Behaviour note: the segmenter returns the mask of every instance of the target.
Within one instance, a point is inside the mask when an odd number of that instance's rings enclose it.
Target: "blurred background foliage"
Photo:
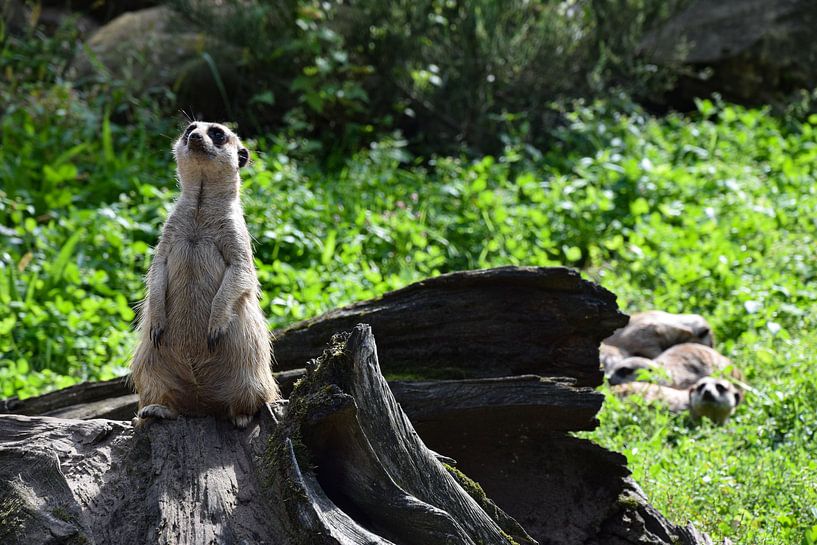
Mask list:
[[[628,454],[636,477],[659,507],[677,520],[696,519],[707,531],[748,543],[816,543],[817,507],[814,434],[817,429],[817,344],[817,242],[817,121],[812,90],[795,91],[773,106],[741,106],[710,95],[672,103],[679,78],[689,77],[690,67],[651,63],[638,51],[645,34],[691,2],[651,0],[338,2],[172,0],[157,7],[155,2],[78,2],[55,18],[47,3],[17,2],[17,11],[5,11],[0,37],[0,396],[30,396],[87,379],[105,379],[126,373],[134,341],[132,325],[154,245],[177,193],[170,147],[189,115],[233,122],[254,153],[244,176],[243,198],[270,327],[274,328],[447,271],[511,264],[573,266],[616,293],[625,312],[650,308],[704,314],[715,326],[719,350],[736,361],[754,389],[725,431],[692,428],[682,417],[634,409],[633,401],[610,399],[593,439]],[[143,51],[112,31],[108,33],[135,53],[125,62],[110,62],[94,40],[126,9],[145,8],[160,28]],[[162,69],[180,64],[170,75],[148,71],[153,53]]]
[[[343,154],[396,129],[408,140],[410,149],[421,153],[458,152],[497,153],[508,138],[541,143],[556,118],[549,105],[555,98],[605,94],[613,86],[644,96],[663,90],[673,73],[636,60],[636,45],[646,31],[683,5],[683,0],[660,1],[644,0],[533,2],[526,0],[454,0],[323,2],[233,0],[215,5],[191,0],[175,0],[170,3],[182,15],[174,24],[189,28],[204,28],[217,49],[230,46],[237,77],[222,78],[228,88],[222,109],[243,125],[259,131],[286,131],[318,141],[326,154]]]

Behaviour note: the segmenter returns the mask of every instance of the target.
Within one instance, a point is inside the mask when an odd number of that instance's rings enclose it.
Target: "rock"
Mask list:
[[[717,2],[697,0],[661,26],[646,35],[638,49],[642,57],[661,66],[672,67],[684,66],[693,68],[697,76],[686,75],[681,77],[669,100],[690,104],[693,98],[719,93],[726,99],[749,104],[765,103],[777,100],[798,89],[811,89],[817,86],[817,45],[812,35],[817,22],[817,3],[812,0],[725,0]]]
[[[80,80],[93,77],[101,68],[110,72],[114,78],[126,82],[134,94],[146,93],[164,87],[174,89],[179,107],[192,114],[205,116],[211,119],[224,119],[227,115],[225,102],[219,89],[219,80],[227,93],[237,85],[237,71],[232,60],[239,56],[238,51],[193,28],[168,7],[159,6],[120,15],[93,33],[86,43],[91,52],[90,56],[84,52],[79,54],[72,65],[73,76]]]

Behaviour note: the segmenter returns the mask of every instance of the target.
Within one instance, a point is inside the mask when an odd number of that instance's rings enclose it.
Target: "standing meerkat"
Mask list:
[[[262,404],[280,398],[279,390],[271,372],[271,344],[266,322],[258,302],[259,286],[253,262],[251,243],[239,198],[240,170],[248,161],[248,151],[233,132],[220,124],[195,122],[190,124],[173,146],[181,195],[165,224],[147,278],[148,295],[140,312],[139,325],[140,339],[132,362],[132,379],[139,396],[138,425],[148,418],[174,418],[178,415],[228,415],[236,426],[245,427]]]

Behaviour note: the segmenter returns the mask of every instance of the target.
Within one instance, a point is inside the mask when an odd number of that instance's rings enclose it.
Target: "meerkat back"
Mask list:
[[[279,392],[271,372],[271,347],[268,329],[258,301],[259,287],[253,261],[251,243],[239,198],[240,181],[239,170],[248,162],[248,153],[236,135],[226,127],[211,123],[196,122],[190,124],[173,146],[181,194],[163,229],[147,279],[148,294],[139,317],[140,340],[132,363],[133,381],[140,398],[137,424],[149,418],[175,418],[179,413],[191,415],[209,414],[229,416],[237,426],[245,427],[262,404],[278,399]]]

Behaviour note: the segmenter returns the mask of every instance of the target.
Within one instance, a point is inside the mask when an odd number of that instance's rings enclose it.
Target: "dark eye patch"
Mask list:
[[[724,393],[728,390],[727,389],[724,385],[720,384],[717,384],[716,387],[719,393],[723,394]]]
[[[218,127],[210,127],[208,130],[208,135],[212,141],[214,145],[219,147],[223,145],[226,140],[226,136],[223,130]]]
[[[197,125],[194,123],[188,126],[184,134],[184,138],[185,137],[189,136],[192,132],[192,131],[196,129]]]

